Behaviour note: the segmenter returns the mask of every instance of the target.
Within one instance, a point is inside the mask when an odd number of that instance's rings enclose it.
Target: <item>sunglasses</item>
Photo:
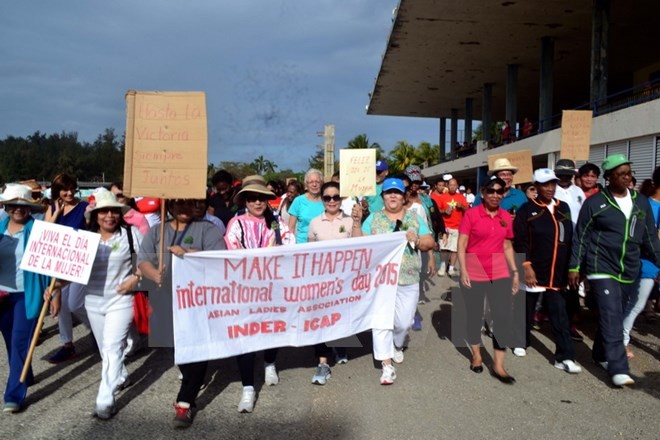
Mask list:
[[[498,194],[499,195],[504,195],[507,189],[503,188],[496,189],[492,188],[487,188],[484,192],[488,195]]]
[[[338,202],[341,200],[341,196],[339,195],[335,195],[331,196],[327,195],[322,196],[322,198],[323,202],[328,202],[333,201]]]
[[[261,202],[265,202],[269,199],[265,196],[249,195],[248,194],[245,198],[246,202],[250,203],[254,203],[258,201]]]

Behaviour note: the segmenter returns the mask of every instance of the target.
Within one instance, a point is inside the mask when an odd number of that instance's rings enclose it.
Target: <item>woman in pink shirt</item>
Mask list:
[[[484,298],[487,298],[492,312],[494,332],[493,340],[494,350],[492,375],[504,383],[512,384],[516,381],[504,368],[505,348],[511,344],[511,297],[517,293],[519,280],[514,259],[512,244],[513,233],[511,214],[499,207],[506,189],[506,183],[501,178],[493,178],[481,189],[482,204],[466,211],[459,228],[458,255],[460,267],[460,282],[466,308],[467,338],[472,350],[472,359],[470,370],[480,374],[483,370],[482,358],[480,350],[484,305]]]

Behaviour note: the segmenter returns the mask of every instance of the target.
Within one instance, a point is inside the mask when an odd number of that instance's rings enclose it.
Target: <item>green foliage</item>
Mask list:
[[[376,160],[382,159],[385,155],[384,151],[378,143],[369,143],[368,135],[364,134],[360,134],[348,142],[347,149],[361,149],[376,148]]]

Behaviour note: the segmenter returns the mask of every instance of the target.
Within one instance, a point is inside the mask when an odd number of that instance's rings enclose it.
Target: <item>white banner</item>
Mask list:
[[[233,251],[212,251],[187,254],[184,259],[173,258],[173,294],[175,362],[179,364],[227,357],[282,346],[306,346],[350,336],[372,328],[391,329],[393,325],[395,298],[400,264],[406,243],[405,232],[261,249]]]
[[[62,225],[35,220],[19,269],[87,285],[100,240],[100,235],[88,231],[78,230]]]

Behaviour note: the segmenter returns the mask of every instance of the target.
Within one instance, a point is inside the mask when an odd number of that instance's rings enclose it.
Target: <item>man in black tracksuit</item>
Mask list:
[[[616,154],[606,158],[602,166],[609,185],[602,191],[589,197],[583,205],[578,219],[569,270],[569,283],[576,288],[581,275],[587,278],[597,303],[600,316],[592,354],[594,360],[607,369],[615,385],[620,386],[633,384],[623,341],[623,307],[632,293],[640,270],[640,259],[642,255],[656,264],[660,263],[660,246],[653,214],[647,198],[633,190],[628,189],[632,176],[630,161],[622,154]]]

